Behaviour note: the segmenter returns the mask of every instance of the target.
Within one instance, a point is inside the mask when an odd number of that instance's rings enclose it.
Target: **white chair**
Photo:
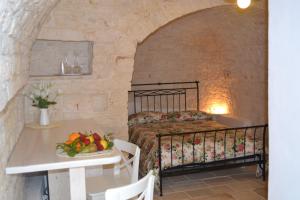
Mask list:
[[[146,176],[139,181],[135,183],[133,183],[129,185],[117,188],[109,189],[105,192],[105,200],[124,200],[136,198],[136,200],[140,200],[144,199],[145,200],[152,200],[153,198],[154,184],[155,177],[152,173],[152,169]]]
[[[137,145],[124,141],[115,138],[114,143],[115,148],[122,152],[122,158],[120,164],[116,164],[113,168],[109,169],[104,169],[102,175],[92,176],[86,178],[86,186],[88,195],[88,199],[97,200],[104,199],[105,191],[110,188],[113,188],[122,186],[137,182],[138,180],[139,163],[140,155],[140,149]],[[133,156],[129,159],[128,158],[129,156]]]

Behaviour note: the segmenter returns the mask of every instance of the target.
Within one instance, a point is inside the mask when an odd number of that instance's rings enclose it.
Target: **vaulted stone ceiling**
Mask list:
[[[0,70],[0,111],[3,110],[8,100],[12,98],[16,93],[25,83],[27,78],[29,51],[32,45],[32,43],[38,33],[43,22],[50,12],[60,0],[2,0],[0,3]],[[168,10],[162,11],[169,15],[169,20],[175,19],[185,14],[209,7],[213,7],[219,5],[229,3],[233,3],[232,1],[216,0],[189,0],[180,2],[180,1],[159,0],[151,1],[151,5],[145,0],[145,6],[161,4],[160,5]],[[86,0],[93,4],[104,3],[100,0]],[[256,5],[260,6],[264,4],[264,0],[256,1]],[[83,0],[74,0],[74,4],[78,3]],[[134,3],[134,0],[132,0],[127,3]],[[161,13],[157,13],[158,18]],[[183,12],[178,12],[180,10]]]
[[[2,0],[0,3],[0,80],[0,112],[4,109],[8,101],[16,94],[18,90],[24,86],[28,78],[28,61],[30,54],[30,49],[44,21],[53,8],[55,7],[60,0]],[[167,10],[160,10],[156,15],[157,18],[163,13],[168,15],[168,20],[172,20],[185,14],[209,7],[213,7],[224,3],[224,0],[192,0],[181,2],[179,1],[157,0],[149,2],[150,1],[145,0],[144,5],[150,9],[158,6]],[[126,3],[133,4],[135,0],[129,1],[121,1],[117,2],[113,1],[109,1],[109,3],[117,5]],[[92,4],[102,4],[106,1],[96,0],[85,0]],[[73,0],[74,4],[80,3],[84,0]],[[152,21],[158,21],[154,17]]]
[[[12,98],[16,93],[27,81],[28,61],[32,43],[36,37],[45,18],[54,7],[59,0],[2,0],[0,3],[0,97],[0,112],[4,108],[8,100]]]

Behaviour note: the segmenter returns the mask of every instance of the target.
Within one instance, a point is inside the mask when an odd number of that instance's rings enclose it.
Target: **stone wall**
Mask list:
[[[14,0],[0,1],[0,14],[1,18],[0,23],[0,97],[0,112],[4,109],[8,101],[15,96],[18,90],[26,84],[28,78],[29,60],[31,46],[37,35],[44,20],[47,15],[56,4],[57,0]]]
[[[14,200],[12,199],[22,200],[24,179],[22,175],[5,175],[5,168],[11,152],[13,149],[17,141],[24,124],[24,97],[19,92],[8,104],[4,110],[0,114],[0,182],[1,180],[0,189],[0,199],[7,200]]]
[[[130,82],[132,78],[134,59],[137,43],[142,41],[150,34],[167,23],[179,17],[195,11],[224,4],[223,0],[205,1],[193,0],[188,2],[179,0],[173,1],[138,1],[108,1],[86,0],[62,0],[50,14],[38,35],[38,39],[48,39],[74,41],[81,41],[86,40],[94,42],[93,74],[91,76],[79,77],[67,77],[63,78],[59,77],[48,78],[47,80],[54,82],[62,89],[64,94],[59,100],[58,105],[52,108],[52,118],[56,120],[78,118],[97,118],[105,131],[113,131],[121,137],[127,137],[127,108],[128,94],[127,92],[130,88]],[[26,104],[26,121],[29,122],[38,119],[38,111]],[[35,78],[30,80],[33,82],[40,80]]]
[[[23,190],[24,180],[21,175],[5,175],[5,169],[7,161],[22,129],[24,122],[24,100],[19,91],[26,83],[28,78],[29,60],[30,50],[32,43],[36,37],[44,18],[50,10],[54,7],[57,0],[2,0],[0,3],[0,160],[0,199],[7,200],[21,200],[23,197]]]
[[[80,79],[76,78],[54,79],[58,86],[64,89],[65,94],[54,111],[58,119],[65,119],[87,117],[99,117],[99,121],[108,129],[122,130],[123,134],[126,135],[127,129],[126,125],[127,117],[127,91],[130,86],[133,67],[133,59],[137,42],[141,41],[148,35],[159,27],[172,20],[188,13],[222,4],[224,0],[191,0],[187,3],[182,1],[152,1],[144,0],[126,1],[64,0],[50,16],[39,37],[40,38],[71,40],[79,40],[85,38],[97,41],[97,48],[95,48],[94,68],[95,72],[92,76]],[[12,100],[17,93],[26,83],[28,76],[29,59],[31,46],[49,13],[56,5],[59,0],[7,0],[0,2],[0,111],[0,121],[5,121],[5,124],[14,124],[9,130],[2,125],[0,142],[9,145],[0,147],[0,152],[6,152],[1,155],[0,178],[1,186],[0,199],[20,199],[23,182],[21,176],[6,176],[4,171],[7,160],[21,130],[15,123],[16,117],[7,117],[23,102],[13,103],[17,100]],[[26,115],[27,121],[32,121],[37,115],[37,111],[26,105]],[[12,106],[6,106],[10,100]],[[20,124],[23,125],[23,120],[19,120]]]
[[[225,4],[225,0],[175,0],[171,1],[163,0],[130,0],[111,1],[89,0],[61,0],[58,5],[59,0],[6,0],[0,2],[0,118],[0,142],[7,145],[0,146],[1,157],[0,174],[0,199],[21,199],[23,180],[20,176],[6,176],[4,170],[7,160],[23,126],[22,109],[23,102],[20,96],[15,97],[17,93],[27,82],[30,51],[32,44],[40,30],[41,26],[46,22],[37,38],[44,39],[71,40],[88,40],[95,41],[94,55],[94,72],[92,76],[77,78],[50,78],[49,80],[56,82],[57,86],[63,89],[64,93],[56,108],[52,110],[56,119],[62,119],[96,117],[106,130],[116,131],[126,137],[127,133],[127,91],[130,87],[130,83],[132,76],[135,52],[137,43],[142,41],[150,34],[167,23],[184,15],[203,9]],[[37,111],[26,105],[26,120],[31,121],[35,118]],[[48,17],[48,13],[57,5],[56,9]],[[30,82],[38,81],[34,79]]]
[[[253,7],[244,12],[240,12],[235,6],[227,5],[208,9],[186,16],[174,21],[163,27],[151,35],[142,43],[138,46],[135,58],[134,70],[132,82],[138,83],[189,81],[200,80],[200,109],[206,111],[210,112],[216,104],[222,106],[227,106],[230,115],[235,118],[250,121],[253,123],[265,123],[267,120],[267,20],[264,8]]]

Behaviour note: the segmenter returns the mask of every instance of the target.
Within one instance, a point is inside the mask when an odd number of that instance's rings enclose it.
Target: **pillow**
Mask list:
[[[183,111],[181,112],[172,112],[164,114],[163,113],[162,119],[169,121],[186,121],[203,120],[212,120],[213,116],[205,112],[199,111]]]
[[[129,126],[137,124],[151,123],[156,122],[161,120],[163,113],[161,112],[138,112],[140,113],[131,114],[128,118],[128,124]]]
[[[141,124],[159,122],[169,121],[173,122],[180,121],[184,121],[205,120],[211,120],[213,116],[209,114],[201,111],[183,111],[181,112],[171,112],[167,113],[159,112],[142,112],[130,115],[128,118],[128,125],[131,126],[137,124]]]

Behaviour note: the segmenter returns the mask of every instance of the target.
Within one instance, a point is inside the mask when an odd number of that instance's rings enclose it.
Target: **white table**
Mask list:
[[[64,169],[69,169],[70,181],[70,192],[71,200],[86,200],[85,171],[85,167],[90,166],[103,165],[117,163],[121,160],[120,152],[113,148],[112,152],[108,154],[99,155],[87,158],[67,158],[56,156],[56,143],[65,141],[70,133],[81,131],[98,131],[102,129],[93,119],[86,119],[84,120],[78,120],[62,121],[59,127],[48,129],[40,129],[24,128],[18,141],[13,151],[5,171],[8,174],[15,174]]]

